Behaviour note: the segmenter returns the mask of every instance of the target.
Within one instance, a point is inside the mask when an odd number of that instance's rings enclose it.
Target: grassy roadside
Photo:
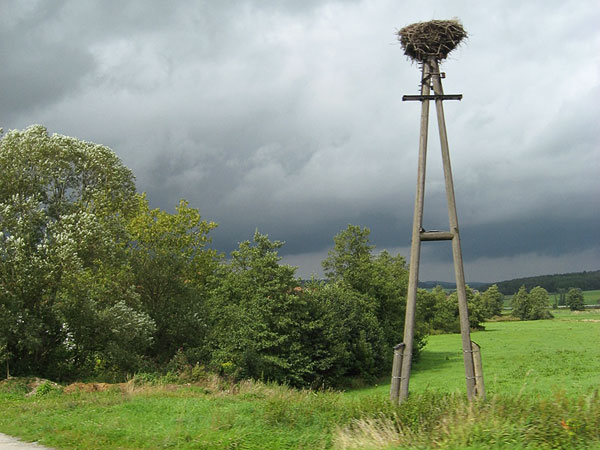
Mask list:
[[[209,379],[197,386],[147,385],[133,383],[101,392],[64,392],[49,388],[31,397],[25,397],[23,387],[5,385],[0,391],[0,431],[58,448],[281,448],[495,448],[600,448],[600,399],[598,393],[600,382],[600,312],[580,312],[559,311],[555,320],[530,322],[495,322],[486,324],[486,331],[473,333],[472,338],[482,346],[488,401],[470,405],[465,401],[460,339],[458,335],[431,336],[421,361],[415,365],[410,401],[397,408],[387,402],[388,384],[347,392],[296,391],[285,387],[252,382],[245,382],[232,386],[222,380]]]
[[[0,399],[0,404],[7,413],[0,417],[0,431],[29,439],[38,439],[42,444],[64,448],[304,448],[310,449],[330,448],[332,444],[332,425],[345,423],[362,416],[363,412],[375,413],[391,408],[380,396],[351,399],[338,392],[297,391],[286,387],[253,382],[244,382],[232,387],[217,382],[211,390],[204,386],[129,386],[123,392],[118,389],[101,392],[83,392],[67,394],[57,391],[25,399],[22,394],[4,394]]]

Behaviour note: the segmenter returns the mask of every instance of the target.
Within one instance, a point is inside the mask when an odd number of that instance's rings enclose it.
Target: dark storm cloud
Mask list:
[[[77,90],[83,77],[94,69],[94,60],[86,49],[80,47],[67,36],[56,35],[45,26],[46,21],[55,21],[62,9],[48,2],[44,2],[36,8],[18,13],[17,5],[8,3],[1,6],[2,22],[0,29],[0,51],[2,66],[0,73],[0,103],[3,120],[6,121],[20,113],[50,104]]]
[[[303,276],[313,272],[332,243],[332,236],[351,223],[369,227],[376,248],[398,249],[406,255],[410,242],[418,144],[419,104],[400,102],[402,94],[418,93],[419,69],[406,60],[395,40],[394,30],[413,21],[460,16],[471,36],[444,64],[446,93],[464,93],[463,101],[445,104],[466,267],[480,280],[493,281],[518,269],[531,272],[573,266],[578,259],[584,264],[600,265],[598,237],[598,150],[600,138],[596,122],[600,112],[598,28],[600,9],[591,2],[529,2],[512,6],[498,0],[484,3],[462,2],[402,5],[392,0],[360,1],[184,1],[2,2],[0,20],[0,127],[7,129],[42,123],[55,131],[111,146],[136,175],[138,188],[147,192],[151,205],[169,210],[184,197],[206,218],[221,223],[213,235],[215,247],[228,252],[242,240],[249,239],[256,228],[285,243],[286,260],[300,262]],[[445,230],[448,224],[435,118],[432,113],[425,215],[425,227]],[[445,279],[449,252],[443,246],[424,249],[432,269],[423,268],[422,276]]]

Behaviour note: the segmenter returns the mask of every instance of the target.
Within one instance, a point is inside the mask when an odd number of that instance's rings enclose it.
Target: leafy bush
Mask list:
[[[35,390],[35,395],[36,397],[40,397],[47,396],[47,395],[61,392],[61,390],[59,386],[58,386],[54,383],[48,381],[44,381],[43,383],[38,386]]]

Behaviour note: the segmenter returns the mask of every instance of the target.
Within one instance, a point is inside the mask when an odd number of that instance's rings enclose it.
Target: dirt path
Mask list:
[[[44,447],[35,443],[30,443],[21,441],[17,439],[4,434],[0,433],[0,450],[45,450],[43,449],[49,450],[48,447]]]

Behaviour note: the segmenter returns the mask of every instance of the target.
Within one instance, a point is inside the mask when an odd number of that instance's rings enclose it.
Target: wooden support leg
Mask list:
[[[426,162],[427,143],[429,112],[429,100],[422,101],[421,114],[417,184],[413,223],[412,239],[410,261],[406,311],[404,331],[404,341],[405,347],[402,365],[399,402],[407,399],[409,391],[409,382],[411,371],[414,337],[416,301],[419,271],[421,242],[420,233],[422,227],[425,184]],[[429,64],[423,64],[421,95],[429,95],[430,85],[428,80],[430,69]]]
[[[454,266],[459,307],[460,323],[468,399],[472,400],[475,394],[475,385],[473,355],[471,344],[465,281],[461,248],[454,190],[449,153],[448,141],[443,108],[443,102],[441,98],[435,101],[436,107],[446,189],[450,230],[453,234],[452,245]],[[437,59],[431,58],[430,63],[432,70],[432,79],[435,95],[443,96],[443,92]]]
[[[475,395],[481,399],[485,399],[485,390],[483,373],[481,351],[480,346],[472,340],[473,357],[474,363],[475,389]]]
[[[405,346],[404,342],[394,346],[394,355],[393,362],[391,383],[390,392],[390,401],[393,403],[398,403],[399,397],[400,386],[400,382],[402,378],[402,365]]]

